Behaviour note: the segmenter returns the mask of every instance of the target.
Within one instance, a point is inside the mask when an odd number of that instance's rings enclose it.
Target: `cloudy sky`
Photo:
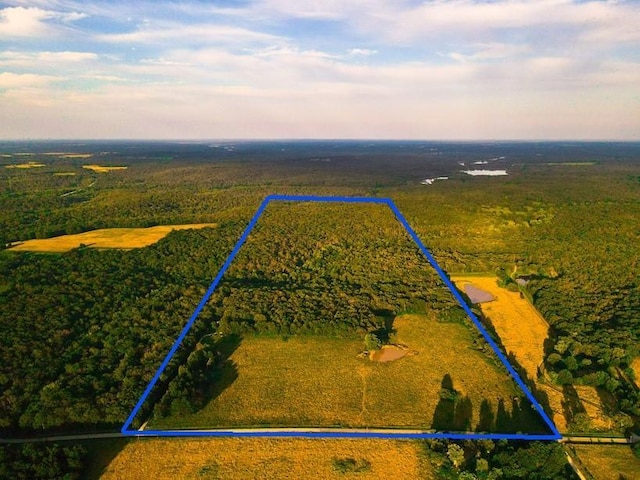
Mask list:
[[[0,138],[126,138],[173,139],[276,138],[483,139],[640,139],[640,2],[636,0],[226,0],[122,1],[33,0],[0,2]]]

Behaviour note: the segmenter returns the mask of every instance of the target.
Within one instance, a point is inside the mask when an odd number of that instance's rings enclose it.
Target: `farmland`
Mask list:
[[[267,425],[274,426],[414,427],[453,430],[473,430],[479,426],[481,404],[490,405],[494,416],[500,403],[510,413],[512,409],[511,399],[518,394],[507,375],[488,359],[486,355],[472,348],[473,339],[467,327],[461,324],[437,322],[431,315],[402,315],[394,320],[394,341],[407,345],[418,353],[392,362],[378,363],[357,356],[363,347],[361,340],[311,336],[293,336],[284,340],[278,337],[244,336],[214,379],[222,386],[211,391],[212,400],[198,412],[190,415],[174,415],[150,422],[149,428],[200,428]],[[460,399],[468,399],[468,409],[463,418],[447,418],[442,412],[441,391],[444,377],[449,376]],[[525,414],[523,424],[483,425],[485,429],[516,430],[540,428],[532,417]]]
[[[107,173],[113,171],[125,170],[129,167],[125,166],[107,166],[95,165],[91,164],[93,165],[83,165],[83,168],[90,170],[96,173]]]
[[[35,239],[19,242],[10,248],[14,251],[59,253],[83,246],[95,248],[103,248],[128,249],[145,247],[154,244],[174,230],[182,230],[208,228],[216,227],[216,224],[187,224],[185,225],[166,225],[143,228],[121,228],[101,229],[77,234],[65,235],[44,239]]]
[[[585,465],[589,473],[593,475],[596,480],[618,479],[640,480],[640,459],[634,455],[628,446],[604,445],[575,445],[574,448],[583,464]]]
[[[146,248],[77,248],[53,255],[6,249],[0,254],[0,322],[3,328],[0,423],[5,436],[49,435],[51,431],[118,431],[264,197],[273,194],[390,197],[446,272],[526,272],[531,278],[527,288],[536,307],[550,324],[542,354],[546,371],[561,398],[549,401],[558,417],[570,413],[572,427],[593,426],[591,401],[605,401],[614,412],[627,412],[620,429],[637,432],[638,392],[625,382],[638,352],[638,232],[640,181],[637,144],[585,144],[572,149],[559,144],[472,144],[289,142],[235,144],[234,151],[191,145],[98,143],[90,145],[4,144],[0,158],[0,244],[8,246],[16,242],[114,228],[141,228],[150,225],[216,224],[216,228],[174,231]],[[463,366],[464,360],[479,354],[485,366],[495,368],[471,327],[441,320],[456,304],[391,215],[374,209],[284,205],[265,214],[208,302],[170,367],[178,378],[203,339],[237,334],[242,340],[231,356],[238,373],[275,358],[297,359],[317,367],[318,357],[341,374],[347,392],[340,397],[353,406],[342,418],[361,416],[363,383],[356,366],[370,370],[365,398],[372,419],[383,408],[370,400],[372,391],[391,402],[408,364],[427,361],[417,339],[403,339],[400,327],[394,340],[418,354],[383,364],[357,358],[366,333],[416,314],[455,343],[454,328],[463,332],[458,345],[439,344],[424,371],[442,369],[439,375],[420,372],[406,384],[410,390],[425,376],[433,395],[418,397],[429,413],[390,408],[384,424],[433,420],[442,394],[462,400],[474,390],[461,370],[474,372],[478,362]],[[476,473],[478,455],[490,462],[490,469],[514,468],[535,457],[531,472],[547,464],[557,466],[555,478],[566,478],[561,445],[497,442],[490,455],[480,442],[459,442],[467,461],[458,471]],[[228,386],[213,381],[189,385],[180,401],[205,393],[206,402],[189,413],[172,415],[170,407],[157,424],[212,414],[214,421],[226,421],[215,403],[224,401],[244,381],[241,374]],[[507,177],[471,177],[459,172],[458,161],[470,163],[501,156],[495,167],[509,170]],[[86,163],[130,166],[125,170],[99,175],[82,167]],[[444,468],[452,469],[447,444],[430,444]],[[394,372],[387,378],[392,392],[373,382],[376,371]],[[262,410],[254,405],[242,420],[248,424],[259,420]],[[523,364],[534,349],[525,344],[520,352],[507,346]],[[37,152],[93,153],[90,163],[81,157],[42,154]],[[471,429],[479,428],[478,400],[472,400]],[[304,382],[301,370],[289,361],[292,378],[281,380]],[[247,405],[254,401],[262,384],[243,393]],[[450,180],[422,186],[419,180],[443,175]],[[45,166],[26,169],[3,167],[29,161]],[[564,164],[592,159],[598,163],[584,168]],[[493,404],[491,430],[496,431],[497,408]],[[161,398],[151,398],[150,409],[164,405]],[[450,388],[443,388],[445,370],[451,376]],[[216,384],[219,392],[196,391]],[[134,472],[139,457],[127,457]],[[455,363],[448,371],[436,362]],[[509,339],[496,328],[505,346]],[[326,352],[345,352],[341,359]]]
[[[176,479],[222,479],[271,478],[296,480],[301,478],[334,479],[344,478],[373,479],[387,478],[404,479],[434,478],[434,474],[424,456],[423,449],[418,442],[374,440],[319,439],[309,440],[297,439],[241,438],[213,438],[209,439],[143,439],[130,442],[108,466],[100,478],[104,480],[117,480],[135,478]]]
[[[474,285],[493,295],[495,300],[480,304],[483,314],[488,317],[506,350],[514,355],[518,363],[525,371],[530,380],[536,381],[537,393],[551,409],[554,423],[560,431],[604,431],[615,430],[615,420],[604,412],[611,411],[611,404],[615,402],[607,392],[599,391],[593,386],[579,385],[570,388],[554,386],[547,381],[539,381],[539,367],[543,365],[544,355],[544,343],[549,335],[549,326],[531,304],[518,293],[499,287],[496,277],[466,276],[457,276],[452,279],[461,290],[465,284]]]

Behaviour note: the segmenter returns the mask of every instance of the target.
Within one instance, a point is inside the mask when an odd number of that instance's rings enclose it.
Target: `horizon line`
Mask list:
[[[596,139],[562,138],[555,139],[551,138],[518,138],[514,139],[504,138],[478,138],[474,139],[430,138],[389,138],[355,137],[351,138],[331,137],[270,137],[266,138],[254,137],[200,138],[182,138],[178,137],[172,138],[134,137],[129,138],[123,137],[106,137],[102,138],[78,137],[50,138],[44,137],[4,138],[0,137],[0,142],[114,142],[185,143],[218,142],[331,142],[420,142],[447,143],[558,143],[562,142],[583,143],[640,143],[640,137],[636,139],[626,139],[606,138]]]

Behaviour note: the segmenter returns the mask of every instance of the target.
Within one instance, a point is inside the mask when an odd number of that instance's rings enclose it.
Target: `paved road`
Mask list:
[[[633,435],[630,437],[606,437],[572,436],[564,436],[560,442],[567,443],[596,444],[634,444],[640,442],[640,437]]]
[[[284,434],[293,432],[302,434],[307,433],[313,434],[324,433],[365,434],[374,435],[383,434],[401,434],[411,435],[429,433],[433,432],[421,430],[399,429],[358,429],[336,428],[256,428],[252,429],[235,429],[187,430],[192,433],[223,432],[227,434],[261,434],[275,436],[279,433]],[[72,441],[91,440],[111,438],[124,438],[128,436],[118,432],[108,432],[104,433],[93,433],[62,435],[55,435],[27,438],[0,438],[0,444],[13,444]],[[581,436],[564,436],[559,442],[566,443],[599,444],[631,444],[640,443],[640,436],[633,435],[629,437],[599,437]],[[144,436],[153,436],[154,432],[146,432],[140,431]]]

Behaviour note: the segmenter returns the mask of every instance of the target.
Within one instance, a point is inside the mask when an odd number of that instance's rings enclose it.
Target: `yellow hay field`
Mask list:
[[[497,300],[479,305],[485,315],[490,318],[504,345],[506,350],[514,353],[520,364],[531,378],[537,378],[537,369],[544,359],[544,341],[548,336],[549,326],[532,306],[516,292],[512,292],[499,287],[495,277],[457,277],[452,279],[460,290],[466,284],[471,284],[492,294]]]
[[[83,168],[94,171],[94,172],[99,173],[107,173],[111,171],[124,170],[128,168],[127,166],[111,166],[89,165],[83,165]]]
[[[58,152],[47,152],[43,154],[45,155],[52,156],[57,156],[61,158],[70,159],[83,159],[90,158],[94,155],[92,154],[80,154],[76,153]]]
[[[77,174],[74,172],[56,172],[52,174],[55,176],[74,176]]]
[[[631,367],[634,373],[635,377],[635,382],[640,385],[640,357],[638,357],[633,360]]]
[[[140,439],[132,441],[113,459],[100,478],[104,480],[116,480],[150,478],[158,480],[165,479],[271,479],[341,479],[345,478],[372,479],[392,478],[397,479],[435,478],[435,476],[421,455],[422,448],[418,442],[377,440],[373,439],[294,439],[238,438],[177,439]],[[353,459],[360,465],[369,465],[362,472],[342,473],[334,469],[334,460]]]
[[[4,168],[11,169],[26,169],[43,167],[46,165],[45,164],[34,162],[27,162],[29,163],[19,164],[8,165]]]
[[[144,247],[154,244],[163,238],[173,230],[198,229],[217,226],[208,222],[207,224],[192,224],[157,226],[145,228],[122,228],[100,229],[78,234],[66,235],[45,239],[36,239],[19,242],[9,250],[18,251],[61,253],[78,247],[82,244],[89,247],[98,248],[107,248],[128,249]]]
[[[629,446],[625,445],[575,445],[574,448],[583,464],[596,480],[606,480],[624,478],[630,480],[640,480],[640,459],[634,456]]]
[[[481,310],[491,321],[507,352],[512,352],[529,377],[536,380],[538,367],[544,360],[544,341],[548,336],[549,326],[540,315],[529,303],[526,299],[521,298],[519,292],[512,292],[498,286],[496,277],[458,276],[451,279],[460,290],[464,291],[464,285],[471,284],[494,295],[495,300],[487,303],[480,304]],[[562,412],[563,395],[545,385],[538,386],[548,395],[550,407],[553,411],[553,420],[557,428],[562,431],[566,431],[567,424]]]

